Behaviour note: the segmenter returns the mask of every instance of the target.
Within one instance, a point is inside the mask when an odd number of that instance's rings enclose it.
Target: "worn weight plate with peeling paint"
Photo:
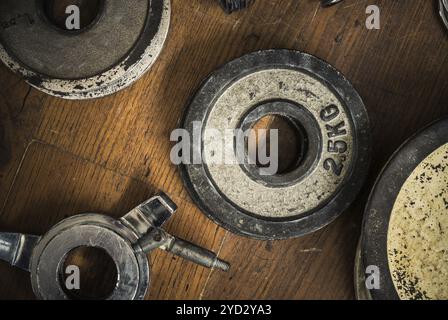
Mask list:
[[[53,11],[48,9],[52,0],[1,0],[0,5],[0,58],[10,69],[21,74],[28,83],[40,90],[52,95],[68,99],[84,99],[101,97],[119,91],[134,82],[149,69],[160,53],[168,33],[170,18],[170,0],[134,0],[130,1],[112,0],[89,0],[87,4],[98,3],[92,21],[78,30],[67,30],[65,26],[59,26],[52,15]],[[83,6],[79,15],[84,18]],[[83,3],[79,0],[72,3]]]
[[[448,275],[448,119],[434,123],[406,142],[393,156],[384,169],[376,183],[366,207],[361,248],[362,266],[377,266],[379,274],[379,289],[370,289],[370,296],[374,299],[400,299],[404,300],[425,299],[448,299],[448,289],[447,285]]]
[[[361,98],[344,76],[327,63],[309,54],[287,50],[267,50],[246,55],[227,64],[211,75],[193,99],[184,117],[183,126],[195,139],[188,154],[198,155],[197,146],[201,146],[202,161],[184,162],[180,167],[181,174],[194,200],[211,219],[235,233],[259,239],[282,239],[301,236],[323,227],[332,221],[352,203],[364,182],[368,169],[370,152],[370,136],[368,116]],[[275,116],[288,123],[296,135],[289,146],[279,134],[279,160],[296,152],[296,159],[289,168],[273,175],[266,175],[263,166],[239,160],[234,139],[217,139],[239,129],[243,131],[255,127],[267,117]]]

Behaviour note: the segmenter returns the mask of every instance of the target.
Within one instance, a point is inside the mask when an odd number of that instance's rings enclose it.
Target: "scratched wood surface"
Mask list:
[[[353,280],[353,263],[364,205],[374,179],[393,151],[413,132],[432,121],[448,114],[448,36],[437,16],[434,0],[346,0],[340,5],[326,9],[320,8],[318,0],[258,0],[250,10],[228,16],[223,13],[213,0],[174,1],[171,31],[162,55],[150,72],[128,89],[103,99],[84,101],[67,101],[51,97],[31,88],[4,66],[0,65],[0,230],[41,234],[65,217],[84,212],[97,212],[119,217],[158,190],[164,190],[178,203],[180,210],[166,226],[169,232],[215,251],[233,265],[229,273],[208,270],[161,252],[151,255],[152,281],[148,299],[354,299]],[[372,123],[373,145],[373,161],[369,180],[355,204],[334,223],[319,232],[299,239],[275,242],[254,241],[231,234],[205,218],[191,200],[181,182],[176,167],[169,162],[170,132],[177,127],[187,102],[205,77],[223,63],[256,49],[289,48],[308,52],[330,62],[350,79],[365,101]],[[28,274],[0,263],[0,299],[33,299]],[[381,30],[370,31],[365,28],[365,9],[368,4],[377,4],[381,10]]]

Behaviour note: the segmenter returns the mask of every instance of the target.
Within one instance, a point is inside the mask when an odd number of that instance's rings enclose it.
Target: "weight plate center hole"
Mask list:
[[[102,10],[104,4],[104,0],[40,0],[42,4],[41,7],[44,19],[53,26],[58,28],[60,30],[71,33],[79,33],[87,30],[99,20]]]
[[[277,176],[287,174],[299,168],[305,158],[308,147],[308,141],[306,133],[299,123],[283,115],[269,114],[258,120],[252,127],[253,131],[256,136],[256,154],[248,151],[251,149],[247,143],[246,147],[247,157],[251,163],[256,163],[257,168],[267,168],[270,164],[260,159],[260,155],[266,154],[267,158],[274,162],[276,158],[278,162]],[[278,156],[271,155],[270,152],[278,149]],[[272,148],[271,143],[277,143],[277,148]],[[277,138],[272,134],[277,131]]]
[[[111,296],[116,287],[118,280],[118,274],[117,267],[113,259],[104,249],[93,247],[82,246],[74,249],[66,255],[59,271],[61,286],[64,291],[69,298],[75,300],[101,300],[106,299]]]

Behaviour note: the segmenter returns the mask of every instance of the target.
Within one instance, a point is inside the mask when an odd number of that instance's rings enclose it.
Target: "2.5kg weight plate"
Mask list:
[[[111,0],[98,0],[97,11],[91,23],[78,30],[68,30],[64,27],[58,26],[48,7],[52,5],[52,0],[1,0],[0,5],[0,59],[12,70],[19,73],[33,86],[49,94],[68,99],[80,99],[95,98],[111,94],[126,87],[143,75],[154,62],[161,51],[168,32],[170,19],[170,0],[135,0],[131,1]],[[81,9],[81,18],[86,13]]]
[[[203,159],[201,163],[183,163],[180,167],[182,176],[193,198],[204,212],[217,223],[236,233],[260,239],[281,239],[300,236],[314,231],[330,223],[352,203],[361,187],[368,171],[370,144],[370,137],[368,117],[361,98],[345,77],[328,64],[309,54],[286,50],[269,50],[252,53],[229,63],[211,75],[193,99],[184,117],[183,128],[193,135],[196,123],[200,123],[200,130]],[[224,145],[224,158],[232,160],[224,162],[212,161],[219,143],[215,137],[204,134],[209,130],[218,130],[224,137],[229,130],[253,128],[259,120],[266,116],[279,116],[288,120],[300,133],[297,148],[303,151],[295,167],[288,171],[273,175],[262,175],[259,167],[237,162],[233,140]],[[280,153],[288,153],[292,150],[279,150]]]

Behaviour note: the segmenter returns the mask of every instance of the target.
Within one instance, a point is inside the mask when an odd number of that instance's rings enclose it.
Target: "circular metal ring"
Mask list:
[[[0,2],[0,59],[12,70],[22,75],[29,84],[46,93],[66,99],[85,99],[102,97],[116,92],[130,85],[144,74],[153,64],[161,52],[169,30],[171,5],[169,0],[141,0],[129,2],[118,0],[108,0],[104,2],[93,24],[78,32],[64,31],[56,27],[46,18],[42,8],[44,0],[5,0]]]
[[[390,246],[390,241],[392,235],[398,232],[407,234],[406,230],[396,224],[390,224],[391,219],[396,213],[397,198],[403,199],[402,192],[409,183],[421,183],[419,179],[414,178],[418,169],[423,165],[431,170],[431,165],[427,166],[425,160],[440,151],[447,153],[444,157],[448,157],[448,125],[448,120],[441,120],[431,125],[412,137],[399,148],[386,165],[380,175],[373,189],[367,204],[363,223],[361,248],[362,252],[362,265],[379,267],[380,273],[380,289],[370,290],[371,297],[376,300],[407,299],[411,297],[415,299],[425,298],[425,292],[417,288],[419,279],[413,278],[409,281],[409,273],[402,268],[391,267],[390,263],[392,260],[394,265],[402,261],[398,257],[402,253]],[[408,197],[410,207],[421,201],[422,194],[414,193],[415,202],[412,197]],[[444,190],[434,190],[430,192],[436,192],[434,199],[441,198],[437,201],[443,201]],[[425,173],[428,181],[434,181],[436,177],[431,177]],[[437,176],[438,166],[434,166],[433,174]],[[416,219],[412,224],[417,225],[419,219]],[[426,192],[420,184],[421,192]],[[428,215],[432,212],[427,210]]]
[[[362,186],[368,170],[370,151],[370,137],[368,117],[363,102],[351,84],[335,69],[323,61],[308,54],[287,50],[267,50],[250,54],[229,63],[211,75],[193,99],[183,119],[183,127],[190,133],[194,133],[196,123],[200,123],[202,153],[204,158],[202,163],[180,164],[181,175],[192,197],[206,215],[219,224],[235,233],[259,239],[282,239],[301,236],[319,229],[331,222],[351,204]],[[214,163],[213,159],[217,145],[215,137],[204,134],[210,129],[220,131],[224,137],[226,131],[250,127],[256,120],[267,114],[277,114],[296,121],[306,132],[309,149],[299,167],[289,174],[266,177],[255,176],[247,165]],[[234,145],[225,145],[224,150],[226,157],[235,158]]]
[[[243,168],[251,177],[254,180],[277,186],[287,186],[296,183],[306,175],[306,173],[312,170],[320,156],[318,151],[322,149],[322,138],[319,125],[311,113],[304,107],[285,100],[273,101],[269,101],[253,108],[248,114],[243,117],[242,124],[237,127],[245,132],[254,127],[256,123],[265,117],[271,115],[282,116],[289,120],[293,123],[305,146],[298,157],[296,165],[292,171],[284,173],[280,175],[266,175],[260,174],[260,170],[257,166],[246,161],[243,164]]]
[[[33,252],[31,263],[31,280],[33,289],[38,299],[53,300],[62,300],[69,299],[60,281],[61,269],[68,253],[79,247],[92,247],[102,249],[112,258],[117,269],[117,282],[113,291],[107,299],[114,300],[126,300],[143,299],[149,286],[149,265],[146,255],[141,251],[135,251],[131,243],[138,239],[131,231],[110,217],[93,214],[74,216],[65,220],[54,227],[38,244]]]

